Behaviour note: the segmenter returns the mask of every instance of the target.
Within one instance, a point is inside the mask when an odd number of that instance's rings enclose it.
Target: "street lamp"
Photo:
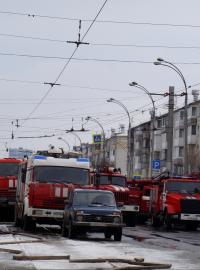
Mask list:
[[[82,141],[79,135],[74,132],[75,131],[71,131],[66,133],[71,133],[79,140],[80,146],[80,151],[82,151]]]
[[[64,141],[62,142],[66,142],[64,143],[68,146],[69,152],[70,150],[70,146],[68,142],[63,138],[62,137],[58,137],[58,139]]]
[[[179,75],[183,82],[185,91],[185,97],[184,114],[184,146],[185,144],[184,151],[184,174],[187,175],[188,173],[188,137],[187,139],[188,134],[188,130],[187,115],[188,99],[187,84],[183,74],[177,66],[172,63],[161,58],[157,58],[157,61],[153,63],[155,64],[153,65],[159,65],[167,67],[173,70]]]
[[[111,102],[117,104],[123,108],[128,116],[129,123],[128,128],[128,141],[127,145],[128,143],[127,156],[127,175],[130,179],[131,175],[131,169],[132,165],[131,154],[131,121],[130,114],[126,106],[121,102],[113,98],[111,98],[107,100],[107,102]]]
[[[155,139],[154,135],[155,127],[155,111],[156,113],[155,103],[150,92],[143,86],[139,84],[136,82],[132,82],[128,84],[130,85],[128,86],[133,86],[138,88],[139,89],[140,89],[148,95],[152,103],[153,108],[151,117],[152,119],[152,123],[151,127],[152,125],[151,132],[151,150],[149,166],[149,176],[152,177],[152,163],[154,159],[154,143]]]
[[[100,127],[102,131],[103,137],[102,150],[103,156],[103,160],[102,164],[103,162],[103,168],[105,165],[105,131],[101,123],[96,119],[90,116],[88,116],[84,119],[87,121],[89,121],[89,120],[94,122],[98,124]]]

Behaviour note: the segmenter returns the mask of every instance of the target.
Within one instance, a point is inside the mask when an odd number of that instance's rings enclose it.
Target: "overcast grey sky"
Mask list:
[[[88,115],[95,117],[102,123],[108,136],[111,128],[118,128],[120,123],[128,124],[128,119],[122,108],[114,104],[107,103],[106,99],[112,97],[122,101],[131,113],[132,125],[136,125],[150,119],[149,110],[151,106],[149,98],[136,88],[131,87],[127,84],[132,81],[136,81],[144,86],[151,92],[166,92],[170,84],[174,85],[177,92],[183,90],[183,83],[176,73],[166,68],[152,65],[158,56],[174,63],[186,63],[177,65],[183,73],[189,86],[200,82],[199,70],[200,62],[200,21],[199,16],[200,4],[199,0],[170,0],[166,1],[156,0],[108,0],[104,8],[84,39],[89,45],[81,45],[64,71],[58,81],[61,86],[55,86],[34,113],[25,122],[24,120],[32,111],[50,87],[43,82],[54,82],[68,59],[33,57],[25,57],[13,55],[46,56],[50,57],[69,58],[75,49],[75,45],[60,41],[77,40],[78,34],[78,21],[82,19],[81,37],[85,34],[91,22],[95,17],[103,4],[105,0],[32,0],[4,1],[0,0],[0,7],[0,106],[0,156],[5,155],[5,142],[10,147],[23,147],[37,149],[46,149],[49,144],[64,146],[63,142],[56,140],[60,135],[67,140],[71,146],[75,143],[75,136],[63,133],[65,129],[70,129],[74,118],[74,128],[81,129],[81,121]],[[91,133],[100,131],[99,127],[92,121],[85,126],[90,132],[79,134],[83,142],[91,142]],[[155,102],[158,115],[166,112],[167,97]],[[20,136],[39,136],[56,134],[56,137],[41,139],[19,139]],[[184,102],[184,97],[177,99],[177,106],[182,106]],[[36,16],[23,16],[23,14],[45,15],[50,17]],[[21,126],[17,129],[12,123],[16,123],[17,118]],[[12,129],[15,136],[14,140],[10,140]],[[17,81],[30,81],[34,83],[20,82]],[[195,48],[179,48],[181,47],[197,47]],[[33,39],[34,38],[47,39],[43,40]],[[184,27],[179,25],[191,25]],[[193,97],[189,95],[189,101]],[[197,85],[195,89],[200,89]]]

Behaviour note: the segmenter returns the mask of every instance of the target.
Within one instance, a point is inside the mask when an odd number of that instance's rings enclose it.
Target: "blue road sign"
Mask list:
[[[93,142],[94,144],[98,144],[102,143],[102,135],[100,134],[94,134],[93,137]]]
[[[152,168],[158,170],[160,169],[160,160],[153,160],[152,164]]]

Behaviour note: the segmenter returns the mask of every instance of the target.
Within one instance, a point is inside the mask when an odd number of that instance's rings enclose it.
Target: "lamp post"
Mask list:
[[[88,121],[89,121],[89,120],[94,122],[98,124],[100,127],[102,131],[103,136],[102,151],[103,156],[103,160],[102,163],[104,168],[105,164],[105,131],[102,125],[97,119],[90,116],[87,116],[85,120]]]
[[[79,140],[80,146],[80,151],[82,151],[82,141],[79,135],[72,131],[69,132],[71,133]],[[67,133],[69,133],[68,131]]]
[[[155,139],[154,135],[155,125],[155,111],[156,113],[155,103],[150,92],[143,86],[139,84],[136,82],[132,82],[128,84],[130,85],[128,86],[133,86],[139,89],[140,89],[148,95],[152,103],[153,108],[151,116],[152,121],[151,128],[151,150],[149,166],[149,176],[152,177],[152,163],[154,159],[154,143]]]
[[[58,137],[58,139],[64,141],[62,142],[66,142],[64,143],[68,146],[69,152],[70,150],[70,146],[68,142],[63,138],[62,137]]]
[[[184,167],[184,174],[187,175],[188,173],[188,137],[188,130],[187,115],[188,115],[187,111],[188,103],[188,99],[187,84],[183,74],[177,66],[172,63],[161,58],[157,58],[157,61],[153,63],[156,65],[159,65],[167,67],[173,70],[179,75],[183,82],[185,91],[185,97],[184,114]]]
[[[131,178],[132,173],[131,170],[132,166],[131,153],[131,121],[130,114],[126,106],[121,102],[113,98],[111,98],[107,100],[107,102],[111,102],[117,104],[122,107],[125,111],[128,117],[129,122],[128,127],[128,141],[127,145],[128,143],[127,156],[127,174],[128,178]]]

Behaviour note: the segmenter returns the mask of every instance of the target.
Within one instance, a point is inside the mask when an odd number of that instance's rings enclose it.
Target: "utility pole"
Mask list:
[[[168,115],[168,123],[166,127],[167,129],[167,137],[166,135],[167,143],[167,159],[166,166],[169,172],[169,176],[172,176],[173,168],[173,121],[174,103],[174,87],[170,86],[169,88],[169,92]]]

